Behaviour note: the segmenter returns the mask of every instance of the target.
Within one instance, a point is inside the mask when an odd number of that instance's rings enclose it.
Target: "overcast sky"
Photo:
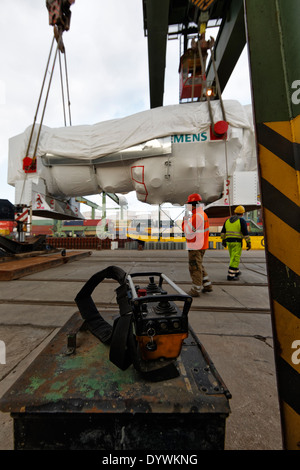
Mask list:
[[[93,124],[102,121],[127,116],[150,108],[149,92],[147,40],[144,35],[143,22],[142,0],[76,0],[71,8],[72,14],[70,31],[64,33],[70,92],[72,125]],[[54,30],[48,23],[48,13],[45,0],[0,0],[0,55],[1,59],[0,90],[0,199],[8,199],[14,204],[14,188],[7,184],[8,139],[22,132],[33,123]],[[235,99],[246,105],[251,102],[247,53],[245,49],[223,94],[223,99]],[[167,58],[165,84],[164,105],[178,104],[179,100],[179,43],[177,39],[167,42]],[[57,62],[43,124],[52,127],[64,127],[64,120],[59,73],[59,66]],[[101,204],[101,198],[94,195],[89,198]],[[129,205],[136,198],[128,196]],[[40,110],[37,122],[42,114]]]

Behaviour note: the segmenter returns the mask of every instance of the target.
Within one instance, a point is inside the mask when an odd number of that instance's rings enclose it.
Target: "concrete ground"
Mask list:
[[[243,274],[238,282],[228,283],[226,279],[228,264],[228,254],[226,250],[208,250],[205,256],[205,265],[213,284],[213,292],[194,299],[189,315],[189,323],[208,353],[232,395],[230,402],[231,413],[226,422],[225,450],[281,450],[282,445],[270,311],[266,271],[265,254],[263,250],[243,252],[240,268]],[[39,272],[30,274],[16,280],[0,282],[0,339],[6,345],[6,364],[0,364],[0,397],[4,394],[77,309],[74,299],[83,285],[93,274],[110,265],[119,266],[129,273],[140,271],[161,271],[184,290],[190,288],[190,281],[187,262],[187,252],[183,250],[103,250],[91,252],[90,256]],[[0,412],[0,450],[13,450],[13,422],[9,414]],[[115,305],[115,282],[104,282],[100,293],[95,292],[94,301],[109,306]]]

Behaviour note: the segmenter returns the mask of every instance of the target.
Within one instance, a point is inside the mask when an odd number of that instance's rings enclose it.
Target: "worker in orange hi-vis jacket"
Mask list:
[[[203,265],[203,258],[209,246],[209,223],[207,215],[203,210],[200,204],[202,199],[199,193],[189,195],[187,203],[192,211],[192,215],[189,217],[185,217],[182,224],[182,228],[186,238],[187,244],[189,264],[189,270],[192,281],[192,287],[188,294],[194,297],[199,297],[201,292],[212,292],[212,286],[207,273]]]

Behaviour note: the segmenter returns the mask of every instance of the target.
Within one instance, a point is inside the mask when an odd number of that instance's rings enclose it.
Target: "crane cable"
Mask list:
[[[31,167],[33,166],[36,160],[36,154],[39,142],[40,135],[42,127],[47,104],[51,85],[56,62],[57,56],[59,49],[59,44],[58,44],[55,52],[46,95],[40,123],[39,128],[32,159]],[[29,154],[30,146],[32,141],[34,130],[41,101],[42,96],[44,89],[49,66],[53,48],[55,37],[53,37],[48,58],[43,80],[41,89],[36,110],[29,140],[27,148],[26,155],[27,157]],[[70,99],[69,92],[69,83],[68,78],[67,67],[66,54],[64,49],[65,60],[64,62],[65,66],[66,80],[67,94],[69,113],[69,120],[71,125]],[[63,102],[64,118],[65,126],[66,124],[65,109],[64,100],[63,81],[61,61],[60,53],[59,52],[60,71],[60,75],[62,94]]]
[[[211,59],[213,66],[216,83],[217,90],[220,102],[221,108],[222,110],[223,120],[227,122],[226,118],[226,114],[223,102],[220,84],[219,80],[216,66],[215,62],[214,53],[214,47],[213,49],[210,45],[211,57]]]
[[[217,70],[215,62],[214,52],[214,48],[210,47],[211,55],[211,59],[213,66],[216,83],[217,91],[219,98],[222,111],[223,119],[226,123],[227,122],[225,109],[222,97],[221,89]],[[229,180],[228,161],[227,144],[226,137],[224,137],[225,153],[226,176],[226,181],[228,184]],[[232,214],[230,196],[230,191],[228,187],[228,195],[229,211],[230,217]]]
[[[71,106],[69,90],[69,85],[68,74],[67,65],[66,52],[64,52],[65,71],[66,77],[66,82],[67,94],[68,102],[69,120],[70,126],[72,126],[71,113]]]
[[[227,122],[225,109],[222,97],[221,89],[215,62],[214,53],[214,49],[210,44],[209,48],[211,53],[211,59],[213,66],[216,83],[217,91],[219,98],[222,112],[223,120]],[[210,118],[212,129],[214,128],[214,122],[212,109],[211,105],[210,98],[207,93],[207,81],[205,75],[203,90],[203,94],[205,94],[208,105],[208,107]],[[228,166],[228,162],[227,145],[226,138],[224,138],[225,150],[226,179],[227,183],[229,180]],[[205,74],[203,57],[201,47],[198,39],[198,50],[200,59],[202,74],[203,75]],[[230,196],[230,192],[228,188],[229,212],[231,217],[232,214],[231,209]]]
[[[72,125],[71,120],[70,100],[69,91],[69,86],[67,68],[67,66],[66,53],[64,49],[64,60],[65,70],[66,78],[65,76],[66,83],[67,95],[67,99],[69,115],[69,120],[70,126]],[[65,126],[67,125],[66,122],[65,100],[64,93],[63,76],[61,60],[61,54],[59,54],[60,77],[61,84],[62,98],[63,107],[64,121]]]
[[[36,123],[39,109],[45,85],[47,75],[51,57],[53,49],[55,38],[54,36],[51,44],[44,75],[41,88],[34,118],[28,143],[26,151],[25,157],[29,157],[29,153],[31,144]],[[22,199],[25,185],[28,175],[29,171],[34,169],[35,162],[36,160],[35,154],[37,147],[38,143],[38,139],[37,141],[32,160],[30,164],[27,168],[23,182],[22,189],[20,197],[20,202]],[[56,52],[57,54],[57,49]],[[53,66],[52,69],[53,71]]]
[[[57,46],[54,57],[51,71],[44,105],[40,124],[33,154],[32,160],[26,171],[24,180],[23,181],[22,189],[20,199],[21,201],[23,195],[25,183],[27,179],[29,170],[34,168],[36,161],[36,154],[39,142],[40,135],[44,118],[46,107],[48,99],[53,76],[57,56],[59,48],[59,43]],[[50,61],[52,55],[55,38],[54,35],[52,41],[50,48],[50,51],[48,57],[44,75],[40,92],[32,126],[30,135],[27,147],[25,157],[29,156],[30,147],[32,142],[34,131],[41,102],[42,97],[44,90],[49,67]],[[69,85],[67,69],[66,53],[64,48],[65,62],[66,83],[67,89],[67,93],[69,112],[69,120],[71,125],[70,99],[69,94]],[[60,71],[61,87],[63,91],[63,82],[61,64],[60,60]],[[62,90],[63,98],[63,107],[64,105],[64,95]],[[66,124],[66,118],[65,120],[65,126]],[[60,53],[59,56],[60,59]]]
[[[64,93],[64,89],[62,75],[62,67],[61,60],[61,56],[59,53],[59,58],[60,76],[61,85],[62,99],[63,107],[64,123],[66,127],[66,117],[65,106]]]
[[[39,142],[40,135],[43,123],[45,113],[49,95],[51,85],[57,56],[58,50],[58,46],[57,46],[54,58],[50,76],[48,87],[47,91],[44,105],[42,113],[41,121],[39,127],[38,133],[35,146],[33,157],[33,161],[37,160],[36,159],[36,154]]]
[[[40,105],[43,92],[45,84],[47,74],[51,56],[52,54],[53,47],[55,38],[53,37],[48,58],[46,67],[43,80],[41,89],[35,114],[33,123],[26,152],[26,156],[28,156],[31,143],[35,126]]]

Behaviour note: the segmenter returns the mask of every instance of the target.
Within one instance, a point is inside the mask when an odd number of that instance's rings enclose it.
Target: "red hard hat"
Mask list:
[[[202,200],[201,195],[197,193],[194,193],[188,196],[187,204],[188,203],[197,202],[201,202]]]

